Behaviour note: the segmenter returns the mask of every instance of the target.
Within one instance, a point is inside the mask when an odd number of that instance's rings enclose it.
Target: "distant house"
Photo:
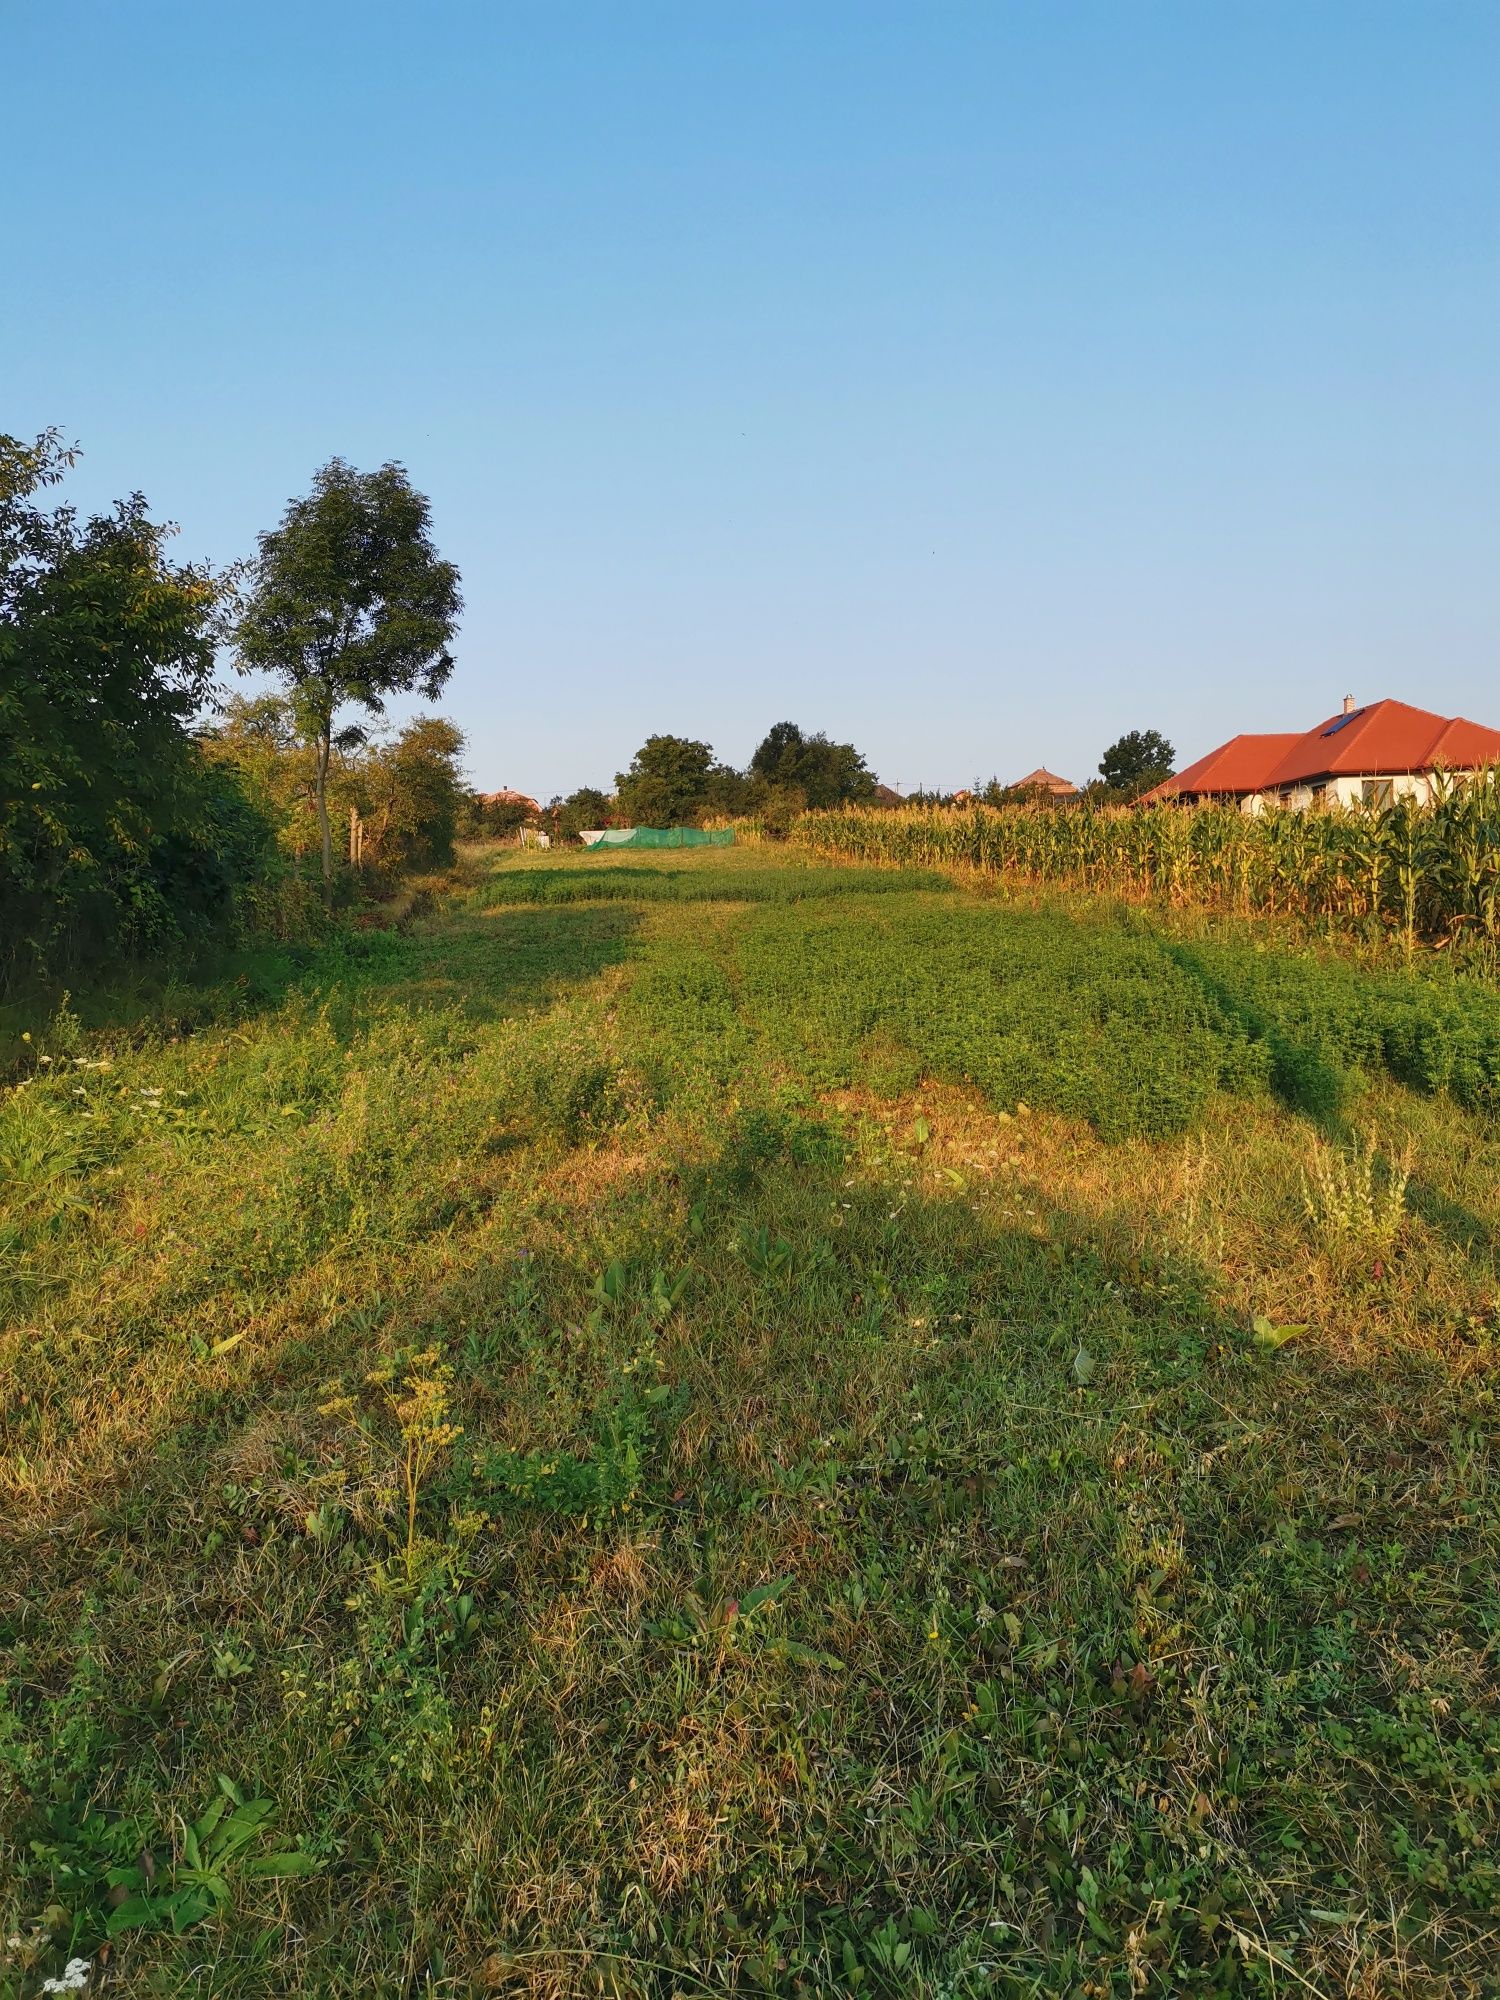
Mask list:
[[[894,806],[904,803],[903,795],[893,788],[883,783],[877,783],[874,789],[873,802],[883,806]]]
[[[1044,767],[1039,767],[1014,783],[1011,789],[1018,792],[1028,792],[1045,795],[1055,800],[1070,799],[1079,797],[1079,790],[1072,782],[1051,772]]]
[[[537,801],[529,796],[508,788],[502,788],[494,792],[477,794],[482,805],[491,806],[521,807],[531,816],[539,815],[540,807]]]
[[[1141,803],[1234,799],[1244,811],[1255,813],[1272,804],[1301,809],[1320,804],[1388,804],[1402,795],[1430,801],[1437,772],[1460,778],[1500,762],[1500,732],[1461,718],[1447,718],[1390,698],[1360,706],[1347,696],[1341,711],[1301,735],[1240,735],[1143,795]]]

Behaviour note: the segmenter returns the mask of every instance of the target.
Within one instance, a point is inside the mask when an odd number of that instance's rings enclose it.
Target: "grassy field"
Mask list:
[[[0,1990],[28,1996],[83,1957],[90,1992],[239,1995],[1479,1995],[1500,1992],[1495,1404],[1500,1198],[1500,999],[1491,988],[1290,950],[1251,928],[1093,904],[1024,906],[928,877],[747,849],[647,856],[474,856],[430,915],[127,1008],[31,1021],[0,1114]]]

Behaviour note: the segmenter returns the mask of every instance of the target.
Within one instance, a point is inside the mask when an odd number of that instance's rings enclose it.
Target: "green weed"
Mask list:
[[[1396,1243],[1406,1215],[1406,1195],[1411,1176],[1410,1159],[1393,1165],[1383,1160],[1373,1134],[1363,1137],[1356,1135],[1347,1147],[1339,1148],[1314,1140],[1303,1184],[1305,1212],[1320,1240],[1340,1249],[1389,1252]]]

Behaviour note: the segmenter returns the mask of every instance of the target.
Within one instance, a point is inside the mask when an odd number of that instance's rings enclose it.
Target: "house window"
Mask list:
[[[1362,803],[1368,807],[1390,807],[1394,800],[1394,790],[1393,779],[1367,778],[1362,781],[1361,791]]]

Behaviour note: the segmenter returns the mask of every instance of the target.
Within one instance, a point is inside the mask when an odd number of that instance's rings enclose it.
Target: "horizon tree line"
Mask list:
[[[880,788],[863,755],[850,743],[835,742],[822,732],[808,736],[792,722],[779,722],[768,731],[742,772],[716,759],[711,744],[665,733],[649,736],[626,771],[616,774],[614,793],[587,786],[552,800],[542,816],[550,832],[567,838],[595,825],[696,825],[708,819],[760,818],[772,831],[785,830],[798,813],[876,801]],[[1079,793],[1100,802],[1129,802],[1171,774],[1174,748],[1158,730],[1131,731],[1105,749],[1096,778]],[[991,777],[958,794],[915,790],[896,803],[918,805],[952,803],[961,798],[992,805],[1026,803],[1041,795]],[[527,815],[513,807],[496,815],[491,831],[512,831]]]
[[[170,525],[153,520],[141,493],[85,519],[71,503],[47,504],[79,455],[54,427],[30,442],[0,433],[0,986],[92,957],[199,944],[263,922],[279,897],[297,907],[310,861],[325,910],[340,887],[334,817],[352,814],[348,859],[383,869],[443,862],[459,830],[477,830],[475,796],[462,777],[463,732],[442,716],[420,717],[389,739],[380,733],[392,697],[409,693],[435,703],[450,680],[462,597],[459,570],[436,550],[429,502],[394,460],[364,474],[337,456],[323,465],[246,562],[221,568],[169,558]],[[742,771],[718,759],[706,741],[664,733],[649,736],[616,778],[613,796],[587,786],[552,804],[550,822],[564,835],[609,818],[668,825],[755,815],[784,832],[799,812],[872,801],[877,781],[855,745],[783,720],[771,726]],[[1134,733],[1106,754],[1105,781],[1131,784],[1148,755],[1172,755],[1156,732]],[[274,687],[257,695],[228,694],[219,677],[223,660],[239,673],[265,672]]]

